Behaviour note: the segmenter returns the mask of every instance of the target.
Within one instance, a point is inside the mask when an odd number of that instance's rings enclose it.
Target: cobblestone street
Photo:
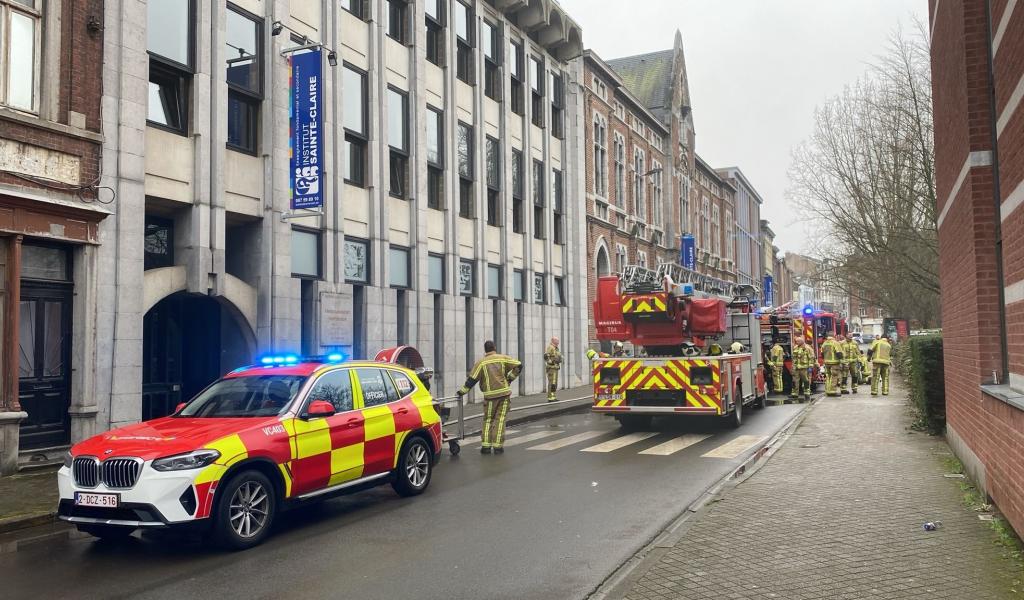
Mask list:
[[[709,508],[658,563],[639,578],[625,597],[631,600],[678,599],[856,599],[949,598],[977,600],[1015,598],[1021,569],[1004,556],[989,528],[963,502],[958,480],[945,478],[942,459],[950,452],[942,439],[910,431],[904,391],[894,383],[894,395],[871,397],[863,387],[858,395],[824,399],[812,408],[804,422],[764,467]],[[922,530],[926,521],[941,521],[942,527],[933,533]]]

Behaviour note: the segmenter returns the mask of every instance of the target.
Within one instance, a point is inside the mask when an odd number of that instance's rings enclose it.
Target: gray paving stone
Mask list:
[[[803,600],[840,599],[931,599],[1000,600],[1024,597],[1011,591],[1015,576],[1021,578],[1021,566],[1004,557],[989,529],[961,504],[960,480],[944,478],[941,457],[950,453],[942,439],[910,431],[905,391],[895,380],[892,396],[871,398],[867,393],[822,400],[811,409],[802,425],[760,471],[713,504],[662,559],[641,576],[625,596],[629,600],[732,598]],[[939,520],[944,524],[938,531],[924,532],[922,523]]]

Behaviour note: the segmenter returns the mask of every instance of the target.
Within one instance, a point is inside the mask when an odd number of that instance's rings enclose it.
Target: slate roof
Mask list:
[[[648,109],[667,123],[671,109],[674,49],[605,61],[620,77],[628,88]]]

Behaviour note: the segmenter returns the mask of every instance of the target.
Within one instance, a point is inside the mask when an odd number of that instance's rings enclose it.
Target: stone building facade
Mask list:
[[[760,287],[764,287],[762,260],[763,255],[760,234],[761,208],[763,201],[756,189],[738,167],[730,167],[718,170],[718,174],[729,182],[735,190],[735,221],[734,225],[735,269],[738,283],[754,285]],[[730,224],[726,220],[725,227]]]
[[[223,372],[275,351],[311,355],[338,351],[355,358],[373,357],[379,349],[400,345],[416,346],[436,372],[435,395],[452,395],[489,338],[526,364],[515,393],[534,393],[544,388],[542,353],[548,338],[559,335],[566,350],[562,386],[582,383],[586,322],[585,229],[581,203],[569,201],[582,195],[582,96],[568,83],[578,77],[570,61],[582,53],[581,29],[550,0],[461,1],[348,0],[328,3],[286,0],[185,0],[181,2],[105,3],[103,183],[117,190],[117,202],[99,228],[102,302],[96,316],[98,348],[92,389],[93,431],[166,414]],[[289,55],[318,49],[322,65],[323,208],[315,211],[292,210],[289,177]]]
[[[0,117],[0,475],[15,472],[19,464],[44,462],[61,454],[69,441],[81,435],[96,412],[92,396],[95,366],[102,358],[96,348],[96,307],[106,300],[96,287],[103,270],[99,260],[102,227],[109,222],[111,189],[99,186],[102,145],[100,72],[104,49],[103,4],[100,0],[0,0]]]
[[[931,0],[929,4],[936,157],[935,161],[947,427],[947,439],[980,489],[986,492],[1018,532],[1024,532],[1024,464],[1019,451],[1024,445],[1024,211],[1021,206],[1024,201],[1024,4],[1003,0]]]

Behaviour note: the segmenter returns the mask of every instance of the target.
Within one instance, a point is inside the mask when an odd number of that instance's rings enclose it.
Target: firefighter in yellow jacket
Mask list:
[[[889,373],[891,362],[892,347],[887,336],[885,336],[880,339],[873,342],[869,350],[869,354],[872,365],[871,396],[877,395],[880,383],[882,395],[888,395],[889,389]]]
[[[784,349],[777,339],[769,352],[769,364],[772,371],[773,385],[773,389],[775,393],[783,393],[783,373],[785,357],[785,353]]]
[[[859,346],[852,336],[842,341],[841,348],[843,353],[842,370],[841,393],[857,393],[857,386],[860,382],[859,369],[858,361],[860,354]],[[847,384],[849,381],[849,388]]]
[[[832,333],[827,333],[825,342],[822,345],[820,351],[825,370],[825,390],[826,396],[839,396],[840,393],[837,388],[841,374],[842,351],[839,344],[835,339]]]
[[[811,371],[815,364],[815,356],[810,347],[806,345],[803,337],[795,337],[792,352],[792,387],[790,395],[790,399],[798,399],[802,392],[805,401],[810,401],[811,391]]]
[[[521,362],[502,354],[497,354],[495,343],[489,340],[484,343],[485,356],[475,364],[463,386],[456,393],[460,398],[465,395],[478,383],[483,394],[485,403],[481,445],[481,454],[502,453],[503,449],[505,422],[509,407],[511,391],[510,384],[520,373],[522,366]]]
[[[556,337],[552,337],[545,351],[544,356],[546,371],[548,390],[548,394],[547,398],[549,402],[555,401],[558,382],[558,376],[562,362],[562,355],[559,349],[559,339]]]

